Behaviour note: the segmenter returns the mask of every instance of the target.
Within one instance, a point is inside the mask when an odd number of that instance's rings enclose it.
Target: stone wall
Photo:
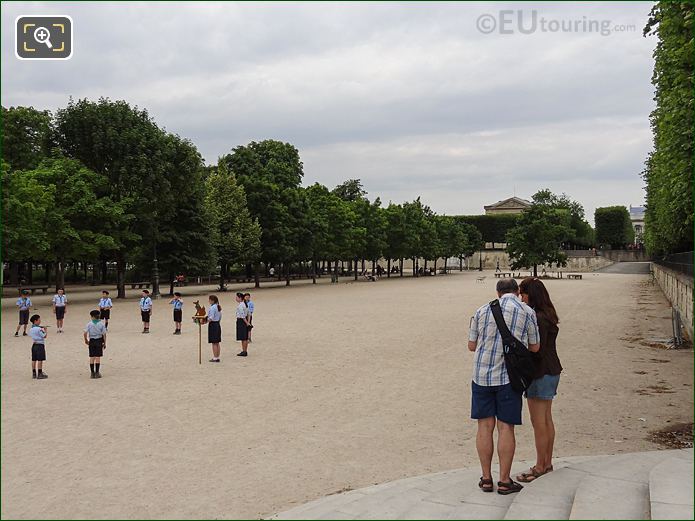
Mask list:
[[[563,272],[569,272],[573,271],[582,272],[588,272],[595,271],[606,266],[613,264],[613,261],[600,256],[589,255],[587,256],[572,256],[567,258],[567,266],[560,268]],[[483,265],[483,269],[495,269],[498,260],[503,271],[511,271],[509,264],[509,256],[502,250],[483,250],[482,255]],[[470,260],[471,267],[475,268],[479,266],[480,258],[480,253],[476,252]],[[550,271],[554,271],[558,268],[546,266],[546,270]],[[538,270],[541,271],[543,267],[539,265]]]
[[[693,312],[693,279],[683,274],[662,266],[658,264],[652,263],[652,267],[655,279],[658,284],[673,307],[679,311],[685,330],[686,337],[692,342],[694,337]]]
[[[647,262],[651,260],[651,257],[643,250],[600,250],[599,254],[615,262]]]

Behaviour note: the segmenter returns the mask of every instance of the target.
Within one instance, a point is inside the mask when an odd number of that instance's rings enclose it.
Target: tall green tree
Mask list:
[[[595,211],[596,241],[602,246],[615,249],[622,248],[634,241],[634,231],[627,208],[623,206],[612,206],[608,207],[597,208]]]
[[[252,218],[247,207],[246,197],[243,187],[238,184],[234,175],[230,173],[224,161],[220,161],[217,168],[209,172],[205,184],[205,205],[208,223],[206,227],[209,231],[211,242],[215,250],[217,261],[220,265],[220,289],[224,288],[229,267],[234,264],[243,264],[255,262],[259,258],[261,251],[261,229],[257,219]]]
[[[64,288],[64,270],[66,259],[96,259],[102,251],[115,249],[119,246],[116,238],[109,234],[109,230],[122,226],[125,219],[122,209],[108,197],[108,182],[107,178],[86,168],[78,161],[65,158],[56,158],[42,161],[37,168],[26,173],[29,178],[44,188],[51,197],[50,204],[44,215],[44,225],[46,230],[51,230],[46,235],[46,248],[51,258],[56,261],[56,289]]]
[[[562,266],[566,265],[566,255],[561,250],[561,243],[571,232],[568,221],[564,222],[558,218],[557,212],[545,205],[534,204],[520,216],[517,226],[511,229],[507,234],[506,240],[507,244],[506,249],[511,261],[510,265],[513,270],[524,268],[533,268],[534,276],[537,276],[537,266],[555,263]]]
[[[583,206],[578,202],[571,199],[565,193],[558,195],[553,193],[547,189],[542,189],[532,196],[533,202],[557,210],[561,213],[566,213],[569,217],[569,224],[571,232],[563,241],[566,247],[588,247],[594,244],[594,231],[585,219],[585,214]]]
[[[2,150],[3,158],[10,166],[10,170],[29,170],[37,167],[41,160],[49,156],[52,145],[52,117],[49,111],[38,111],[32,107],[2,107]]]
[[[86,100],[70,101],[67,107],[58,111],[56,115],[56,139],[64,153],[69,157],[77,159],[91,170],[106,177],[113,202],[121,207],[130,218],[124,227],[109,231],[112,236],[121,235],[116,242],[119,246],[111,253],[117,262],[118,298],[125,298],[125,274],[126,262],[133,254],[153,247],[156,231],[156,223],[160,222],[162,207],[170,202],[169,194],[177,188],[172,186],[166,175],[167,159],[166,133],[159,129],[146,111],[131,106],[124,101],[113,101],[101,97],[97,102]]]
[[[645,241],[648,251],[658,254],[681,251],[691,251],[693,247],[693,153],[695,119],[694,86],[693,2],[658,1],[653,7],[643,35],[657,35],[657,44],[653,55],[655,60],[652,82],[655,87],[655,107],[650,116],[654,142],[654,148],[647,158],[642,175],[646,183]]]
[[[265,140],[234,148],[231,153],[221,159],[244,188],[247,195],[248,207],[252,217],[257,218],[262,230],[261,241],[261,258],[266,264],[270,263],[275,264],[284,263],[287,283],[289,283],[289,268],[293,260],[298,260],[305,254],[310,232],[306,219],[307,203],[300,186],[303,175],[303,166],[296,148],[291,144],[273,140]]]

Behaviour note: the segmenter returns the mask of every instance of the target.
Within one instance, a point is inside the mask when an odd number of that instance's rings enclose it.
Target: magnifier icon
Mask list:
[[[44,43],[50,50],[53,47],[50,41],[50,32],[44,27],[38,27],[34,32],[34,36],[35,40],[39,43]]]

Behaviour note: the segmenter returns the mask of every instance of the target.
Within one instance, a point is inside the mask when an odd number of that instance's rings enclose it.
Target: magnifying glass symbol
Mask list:
[[[50,32],[44,27],[38,27],[34,32],[34,36],[35,40],[39,43],[44,43],[50,50],[53,47],[50,41]]]

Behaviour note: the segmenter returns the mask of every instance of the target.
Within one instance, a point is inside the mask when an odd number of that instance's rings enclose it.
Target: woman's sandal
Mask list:
[[[493,480],[491,479],[485,479],[481,477],[478,485],[480,489],[484,492],[493,492]]]
[[[517,483],[510,479],[507,483],[499,481],[497,485],[498,485],[498,491],[497,489],[498,494],[502,495],[506,495],[519,492],[524,488],[521,484]]]
[[[552,466],[542,472],[538,470],[534,465],[526,472],[524,472],[516,476],[516,479],[520,482],[525,483],[529,483],[534,481],[545,474],[552,471]]]

